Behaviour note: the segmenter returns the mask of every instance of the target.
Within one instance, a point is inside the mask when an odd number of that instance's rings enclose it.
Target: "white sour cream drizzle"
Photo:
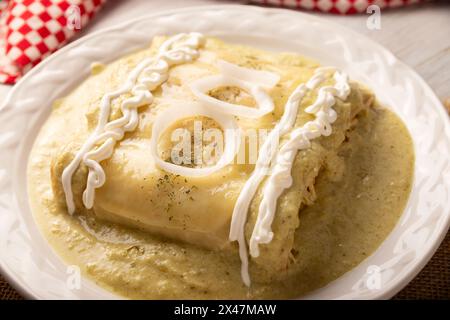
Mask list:
[[[271,226],[276,210],[277,199],[285,189],[290,187],[292,183],[291,171],[293,162],[298,151],[310,147],[310,140],[322,136],[328,136],[332,133],[331,124],[336,120],[337,114],[332,108],[336,101],[335,97],[345,100],[350,92],[347,75],[332,68],[316,68],[315,75],[305,84],[299,85],[290,96],[285,106],[283,116],[268,136],[262,147],[252,174],[243,187],[234,207],[229,236],[230,241],[239,241],[239,254],[242,262],[241,269],[242,280],[248,287],[251,283],[248,268],[248,255],[244,229],[250,204],[259,186],[269,171],[270,172],[263,190],[262,199],[260,204],[257,218],[249,244],[251,257],[259,257],[259,243],[269,243],[273,237]],[[330,72],[334,72],[335,86],[322,86],[319,90],[317,100],[310,106],[305,109],[306,113],[314,114],[316,118],[299,128],[292,130],[295,123],[299,105],[306,93],[318,87]],[[289,132],[291,131],[287,142],[283,144],[279,150],[275,150],[271,146],[278,142],[279,138]]]
[[[204,43],[204,36],[198,33],[181,33],[170,38],[162,44],[156,57],[145,59],[132,70],[127,80],[120,89],[106,94],[102,97],[98,124],[93,132],[85,142],[74,158],[64,170],[62,176],[62,183],[65,194],[68,211],[72,215],[75,209],[72,188],[72,176],[81,163],[85,164],[89,170],[86,187],[82,198],[84,206],[89,209],[93,206],[95,195],[95,189],[101,187],[105,182],[105,173],[99,162],[111,157],[116,142],[121,140],[126,132],[134,131],[139,122],[137,108],[153,103],[153,96],[151,92],[168,79],[169,67],[178,64],[189,62],[198,57],[198,48]],[[122,118],[108,122],[111,111],[111,104],[113,100],[127,93],[132,95],[121,103]]]

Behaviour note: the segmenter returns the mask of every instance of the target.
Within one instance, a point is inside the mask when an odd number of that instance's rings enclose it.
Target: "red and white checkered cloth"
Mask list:
[[[13,84],[24,74],[46,57],[61,47],[80,29],[85,26],[106,0],[0,0],[0,83]]]
[[[380,9],[400,7],[403,6],[427,1],[431,0],[250,0],[251,2],[265,5],[282,6],[310,10],[318,11],[337,14],[352,14],[365,12],[370,5],[377,5]]]
[[[84,27],[106,0],[0,0],[0,83],[13,84],[23,75],[43,59],[67,43],[76,31]],[[292,7],[325,12],[343,14],[361,13],[366,11],[367,7],[373,4],[381,8],[396,7],[414,3],[423,2],[429,0],[250,0],[254,3],[270,5]]]

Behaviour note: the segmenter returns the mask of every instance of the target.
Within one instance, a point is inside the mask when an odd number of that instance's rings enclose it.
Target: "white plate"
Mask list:
[[[37,133],[49,114],[52,101],[68,92],[88,75],[90,64],[94,61],[108,62],[136,49],[146,46],[155,35],[192,31],[198,31],[233,42],[239,42],[270,50],[293,51],[319,60],[323,65],[332,65],[342,68],[353,78],[370,86],[382,103],[393,109],[407,124],[414,141],[416,155],[415,178],[412,192],[406,209],[395,229],[376,252],[355,268],[327,286],[309,294],[303,298],[350,298],[363,299],[390,298],[410,281],[429,260],[446,233],[450,222],[450,124],[442,106],[432,91],[417,74],[376,43],[346,28],[312,16],[292,11],[241,6],[209,6],[164,12],[136,20],[84,37],[52,55],[23,78],[10,93],[0,112],[0,262],[2,273],[27,297],[46,299],[55,298],[112,298],[116,297],[83,278],[81,290],[70,290],[66,283],[66,267],[49,246],[38,230],[29,208],[26,181],[26,165],[29,153]],[[369,285],[370,275],[367,271],[370,266],[378,266],[381,273],[381,288],[375,289]]]

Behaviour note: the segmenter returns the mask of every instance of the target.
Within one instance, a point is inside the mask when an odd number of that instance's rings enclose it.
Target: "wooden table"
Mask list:
[[[422,5],[383,11],[381,13],[381,30],[369,30],[366,25],[368,15],[340,16],[316,13],[314,14],[344,25],[368,36],[393,52],[396,56],[416,70],[432,88],[440,99],[444,101],[450,97],[450,2],[445,0]],[[80,36],[127,20],[163,10],[198,5],[223,4],[231,3],[235,4],[244,1],[230,1],[196,0],[187,1],[173,0],[128,0],[126,1],[109,1],[105,7],[88,27],[80,33]],[[438,253],[416,279],[404,290],[396,298],[445,298],[450,299],[450,281],[449,277],[450,269],[450,237],[447,236]],[[10,87],[0,85],[0,100],[4,98]],[[0,286],[5,285],[0,278]],[[444,270],[436,273],[432,270]],[[427,290],[422,290],[425,286]]]

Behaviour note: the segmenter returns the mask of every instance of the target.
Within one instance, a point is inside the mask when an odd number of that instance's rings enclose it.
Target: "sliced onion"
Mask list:
[[[209,175],[219,170],[232,162],[239,148],[240,142],[240,131],[233,117],[228,116],[223,113],[206,107],[201,104],[189,102],[191,103],[181,103],[165,110],[155,119],[152,130],[152,134],[150,146],[151,154],[154,159],[157,166],[164,171],[182,176],[191,177],[199,177]],[[218,122],[225,134],[224,144],[225,146],[221,157],[214,166],[199,168],[191,168],[167,162],[161,159],[158,154],[157,149],[159,139],[164,131],[172,124],[176,121],[185,118],[194,116],[203,116],[211,118]]]
[[[252,83],[257,84],[267,89],[271,89],[278,83],[280,79],[279,75],[271,72],[251,69],[239,66],[228,62],[223,60],[219,60],[217,64],[222,73],[229,76],[245,81]]]
[[[222,75],[214,75],[212,76],[208,76],[195,81],[191,85],[191,89],[195,96],[208,107],[216,110],[219,112],[249,118],[258,118],[273,111],[274,105],[271,98],[262,87],[230,76]],[[222,86],[235,86],[244,89],[252,95],[256,102],[257,108],[246,107],[246,106],[225,102],[210,96],[205,93],[211,90]]]
[[[197,98],[207,106],[215,109],[220,112],[242,117],[253,118],[259,118],[273,111],[274,107],[273,100],[264,89],[272,89],[280,79],[278,75],[270,72],[255,70],[238,66],[220,59],[217,64],[223,74],[208,76],[194,81],[190,86],[192,91]],[[253,108],[242,105],[228,103],[211,97],[206,92],[222,86],[235,86],[245,90],[251,94],[256,101],[257,107]]]

